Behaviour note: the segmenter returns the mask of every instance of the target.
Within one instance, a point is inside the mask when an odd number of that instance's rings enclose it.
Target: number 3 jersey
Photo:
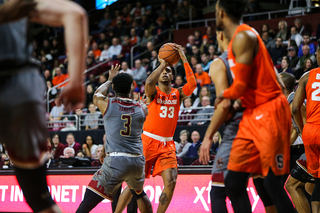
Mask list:
[[[180,94],[178,89],[172,88],[170,94],[167,94],[161,91],[157,85],[156,90],[157,92],[155,97],[152,102],[148,106],[148,111],[149,109],[148,115],[144,124],[143,130],[150,133],[160,136],[165,137],[173,137],[177,123],[179,115],[180,105]]]
[[[136,154],[142,154],[143,152],[141,137],[143,125],[146,117],[144,112],[140,104],[130,99],[117,97],[115,98],[110,98],[107,109],[103,117],[104,122],[104,126],[106,134],[106,141],[105,145],[106,153],[116,152],[120,152]]]
[[[306,86],[306,94],[307,102],[306,107],[307,119],[307,123],[317,124],[320,125],[320,68],[317,68],[310,71],[309,76],[308,82]]]

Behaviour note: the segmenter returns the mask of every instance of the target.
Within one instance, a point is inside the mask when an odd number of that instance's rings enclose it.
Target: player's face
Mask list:
[[[169,82],[167,81],[171,82],[173,78],[173,76],[172,71],[170,67],[165,67],[167,68],[163,70],[159,78],[159,81],[162,82]]]

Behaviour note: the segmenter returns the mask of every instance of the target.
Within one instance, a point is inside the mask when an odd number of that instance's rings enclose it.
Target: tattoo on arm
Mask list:
[[[161,204],[161,205],[165,205],[168,200],[168,198],[166,193],[162,193],[159,199],[159,200]]]

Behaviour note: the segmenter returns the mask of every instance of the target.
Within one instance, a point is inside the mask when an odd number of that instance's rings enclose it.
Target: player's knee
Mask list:
[[[296,190],[297,190],[298,186],[298,182],[300,182],[296,180],[292,177],[290,175],[285,185],[286,190],[290,193],[290,194]]]
[[[168,178],[166,179],[164,184],[166,188],[167,188],[171,191],[173,191],[176,185],[176,178],[172,177],[170,178]]]
[[[138,200],[144,197],[145,195],[146,197],[146,194],[143,189],[141,192],[137,192],[133,189],[130,189],[131,193],[132,193],[134,198],[137,200]]]
[[[242,177],[244,173],[237,172],[231,171],[229,171],[225,179],[225,185],[226,191],[228,195],[232,194],[236,196],[242,192],[244,190],[246,190],[246,179]]]

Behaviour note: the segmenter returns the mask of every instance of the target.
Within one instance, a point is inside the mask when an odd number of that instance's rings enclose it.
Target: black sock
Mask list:
[[[113,202],[111,203],[112,207],[112,212],[115,212],[118,201],[120,196],[122,187],[120,186],[117,192],[113,198]]]
[[[228,213],[225,200],[226,200],[226,192],[225,187],[221,187],[213,186],[212,185],[210,193],[211,205],[211,209],[212,213]]]
[[[104,198],[95,193],[89,189],[87,188],[85,193],[84,198],[77,210],[76,213],[88,213],[97,205],[102,201],[104,200]]]
[[[269,174],[265,177],[264,184],[266,190],[273,201],[277,209],[278,213],[291,213],[295,212],[292,203],[289,198],[284,188],[284,186],[282,180],[282,176],[275,176],[273,172],[270,167]]]
[[[231,171],[228,171],[225,181],[226,192],[232,203],[233,208],[235,213],[251,213],[251,204],[246,190],[247,184],[247,182],[249,175],[248,173]]]
[[[257,178],[253,179],[254,184],[259,196],[261,199],[265,207],[271,206],[274,205],[274,204],[271,198],[266,190],[264,186],[264,179],[262,178]]]
[[[15,166],[15,171],[16,177],[23,192],[26,201],[34,212],[38,212],[50,207],[55,204],[48,190],[47,184],[46,173],[46,165],[44,165],[36,169],[24,169],[16,167]]]
[[[316,201],[320,202],[320,180],[319,178],[315,178],[315,186],[313,192],[311,196],[311,202]]]

